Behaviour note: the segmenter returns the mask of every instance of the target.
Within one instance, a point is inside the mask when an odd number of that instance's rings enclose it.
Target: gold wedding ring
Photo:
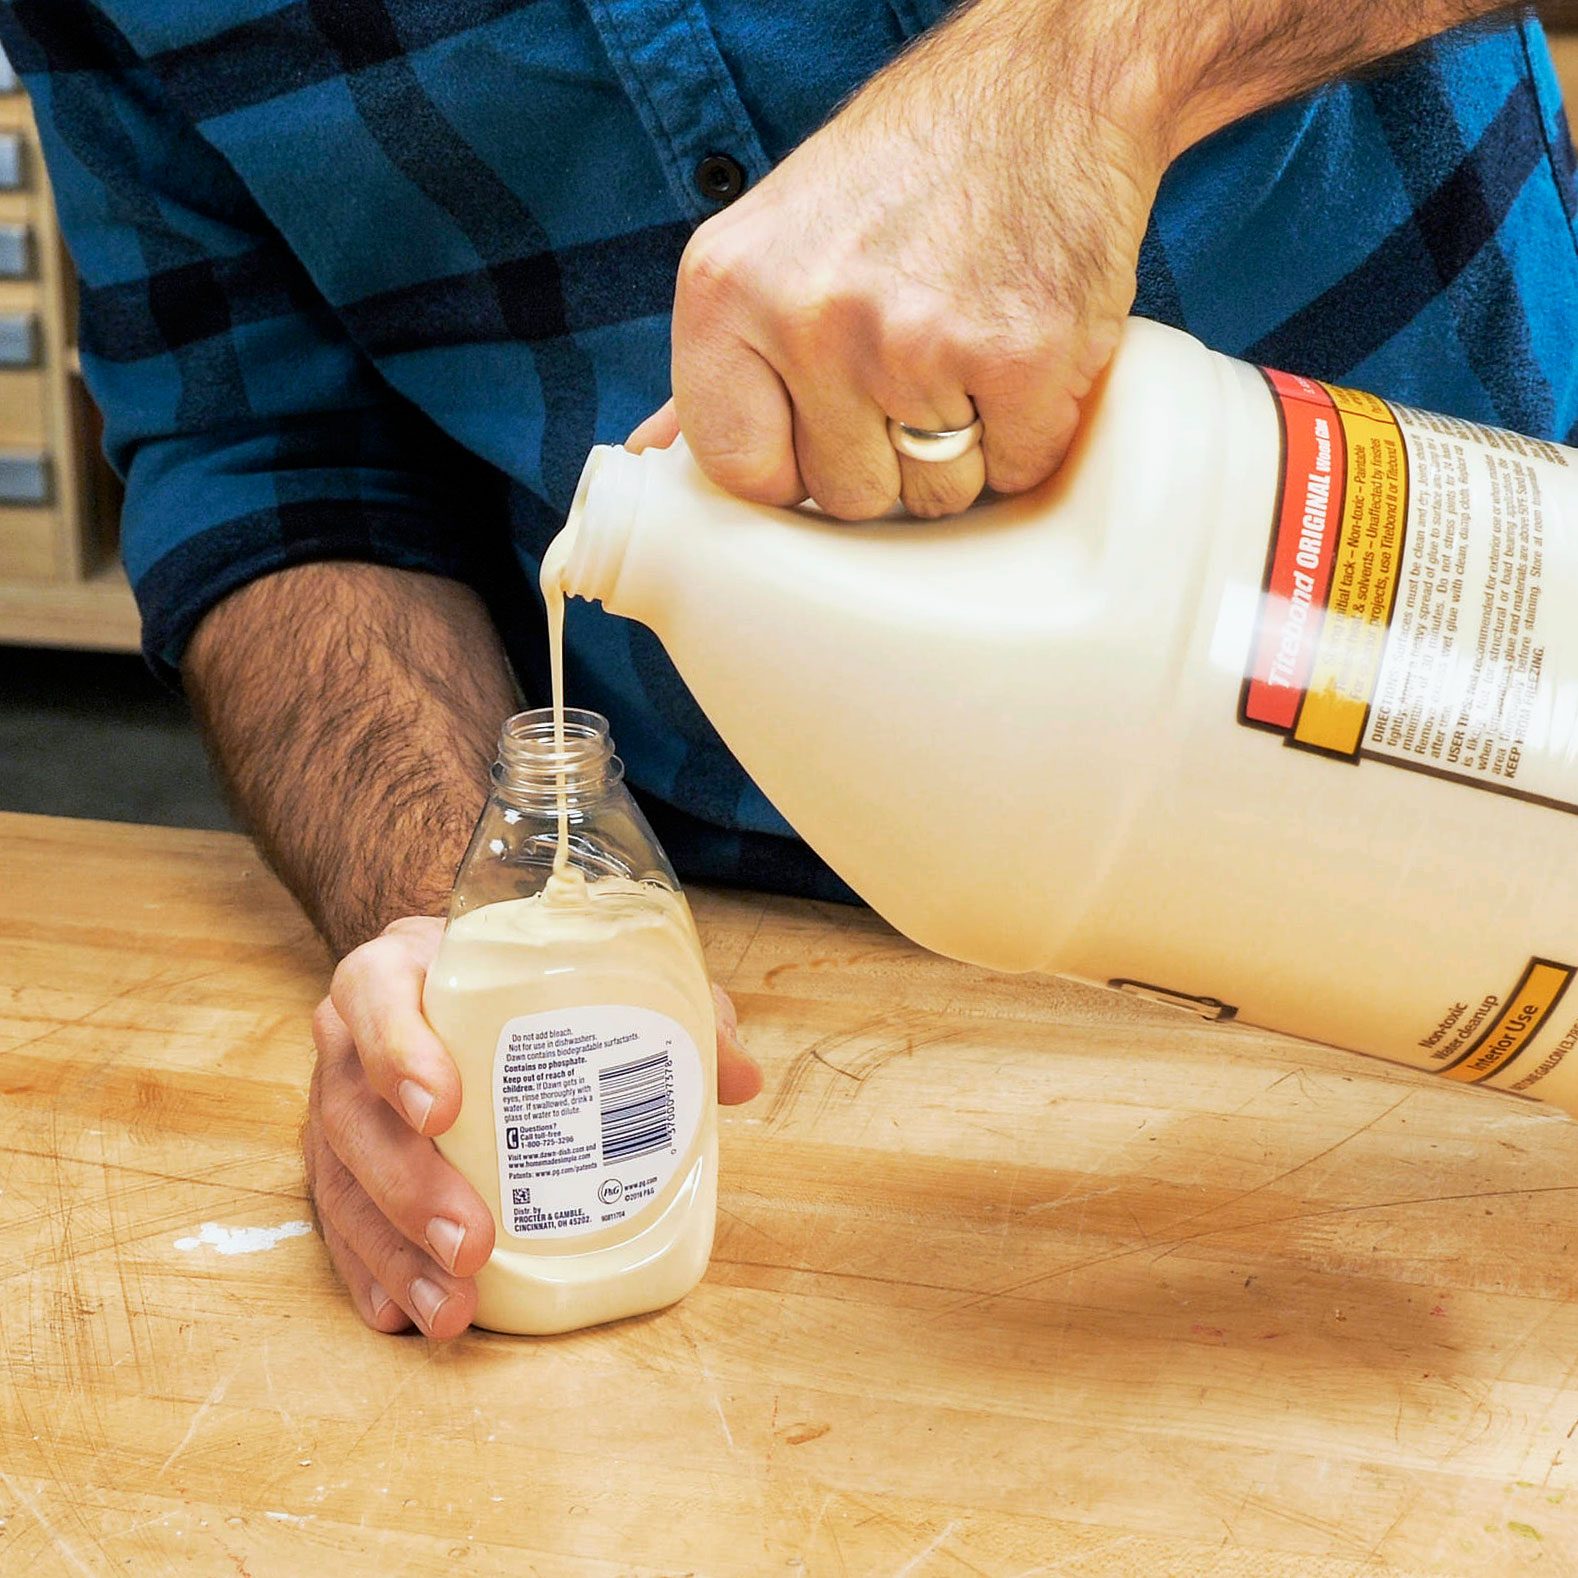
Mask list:
[[[933,430],[912,426],[891,418],[887,419],[887,431],[893,448],[900,454],[921,462],[942,463],[955,460],[966,454],[980,443],[983,431],[982,420],[978,416],[968,426],[946,430]]]

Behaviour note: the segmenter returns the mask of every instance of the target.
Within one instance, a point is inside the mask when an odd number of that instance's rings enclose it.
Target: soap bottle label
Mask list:
[[[702,1109],[702,1066],[697,1047],[682,1025],[660,1012],[628,1005],[593,1005],[512,1017],[501,1029],[494,1058],[493,1081],[502,1229],[507,1236],[535,1240],[571,1237],[612,1227],[640,1211],[660,1194],[694,1143]]]
[[[1528,747],[1542,711],[1549,712],[1573,635],[1556,627],[1558,608],[1543,592],[1575,569],[1561,523],[1563,501],[1578,485],[1559,446],[1292,375],[1266,371],[1283,430],[1283,464],[1259,616],[1240,700],[1240,722],[1278,733],[1288,745],[1353,762],[1379,761],[1572,812],[1570,769]]]

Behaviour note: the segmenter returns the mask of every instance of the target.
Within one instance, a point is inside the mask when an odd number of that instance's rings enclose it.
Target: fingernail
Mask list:
[[[409,1121],[418,1132],[424,1132],[427,1119],[430,1114],[434,1101],[432,1094],[414,1080],[407,1079],[401,1082],[398,1089],[400,1103]]]
[[[390,1295],[374,1280],[368,1287],[368,1296],[374,1320],[380,1317],[384,1309],[390,1301]]]
[[[429,1279],[420,1277],[413,1280],[409,1289],[410,1298],[425,1327],[430,1329],[449,1296],[441,1287]]]
[[[436,1216],[429,1221],[426,1230],[426,1240],[435,1255],[446,1268],[453,1272],[466,1232],[464,1226],[451,1219]]]

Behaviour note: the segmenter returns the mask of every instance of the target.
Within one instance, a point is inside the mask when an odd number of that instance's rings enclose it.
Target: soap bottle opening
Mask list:
[[[555,741],[553,708],[542,707],[515,714],[503,725],[492,775],[496,793],[509,804],[534,811],[552,811],[556,808],[561,774],[567,803],[573,808],[605,795],[623,778],[623,765],[615,754],[606,717],[589,709],[565,708],[562,749]]]

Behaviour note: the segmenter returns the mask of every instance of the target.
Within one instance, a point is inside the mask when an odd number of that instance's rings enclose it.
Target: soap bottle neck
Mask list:
[[[543,708],[518,714],[507,721],[501,733],[496,760],[491,771],[495,797],[508,806],[541,814],[556,810],[561,777],[567,809],[587,808],[613,791],[622,781],[623,765],[613,751],[606,718],[589,710],[566,708],[564,714],[562,747],[556,743],[551,709]]]

